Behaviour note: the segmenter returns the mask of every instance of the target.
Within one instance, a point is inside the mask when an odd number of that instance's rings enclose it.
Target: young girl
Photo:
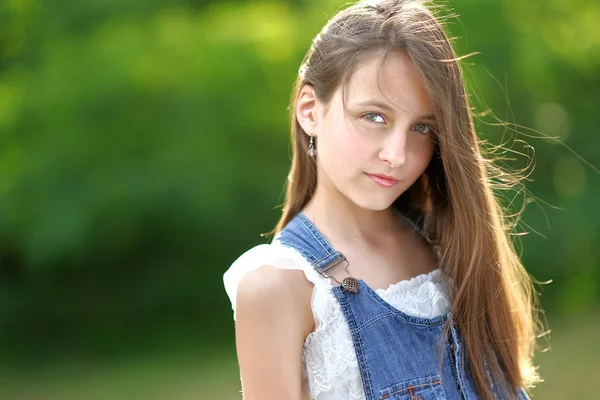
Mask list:
[[[442,399],[529,399],[526,389],[540,381],[532,361],[537,333],[536,292],[505,231],[503,211],[493,191],[492,164],[482,155],[458,61],[440,22],[422,2],[405,0],[361,1],[338,13],[317,35],[300,68],[291,102],[291,133],[294,149],[284,209],[271,243],[257,245],[240,256],[224,274],[224,284],[233,307],[236,324],[236,341],[244,399],[360,399],[419,400]]]

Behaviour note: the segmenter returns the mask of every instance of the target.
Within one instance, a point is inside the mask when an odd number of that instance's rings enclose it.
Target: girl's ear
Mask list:
[[[317,120],[317,100],[314,89],[311,85],[305,84],[300,91],[295,106],[296,119],[306,134],[316,136]]]

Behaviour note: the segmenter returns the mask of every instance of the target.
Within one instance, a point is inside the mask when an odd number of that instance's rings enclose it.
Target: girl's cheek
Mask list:
[[[373,148],[375,139],[372,132],[366,132],[365,127],[360,125],[360,121],[341,120],[337,120],[328,128],[331,129],[330,133],[334,133],[331,137],[332,140],[329,144],[334,152],[339,155],[343,155],[345,164],[351,161],[347,157],[354,157],[354,159],[362,159],[369,153],[369,149]]]
[[[349,132],[348,137],[348,141],[354,148],[366,150],[376,145],[377,138],[373,132],[368,132],[360,127],[352,128]]]

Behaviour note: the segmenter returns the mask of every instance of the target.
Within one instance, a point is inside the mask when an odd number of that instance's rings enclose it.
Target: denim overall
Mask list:
[[[468,357],[465,352],[465,374],[460,373],[463,369],[462,360],[463,348],[459,332],[455,329],[450,311],[445,314],[431,318],[411,316],[395,308],[384,300],[361,279],[357,279],[359,291],[349,290],[340,285],[333,287],[333,292],[339,303],[349,326],[360,371],[366,400],[405,400],[478,399],[475,383],[470,374]],[[302,254],[321,274],[345,259],[342,254],[334,250],[317,228],[304,214],[298,213],[275,238],[283,245],[293,248]],[[450,332],[444,346],[443,353],[442,372],[439,368],[439,346],[443,325],[450,318]],[[487,369],[495,399],[508,399],[505,395],[496,391]],[[530,400],[522,386],[518,392],[518,400]],[[413,227],[423,234],[422,228],[405,215],[401,214]]]

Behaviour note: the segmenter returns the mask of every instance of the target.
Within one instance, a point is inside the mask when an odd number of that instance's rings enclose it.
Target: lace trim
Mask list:
[[[302,356],[303,377],[308,385],[311,399],[325,400],[346,399],[355,400],[364,399],[364,390],[350,332],[339,303],[333,293],[332,280],[319,274],[308,261],[296,250],[274,242],[272,246],[276,246],[288,257],[292,258],[294,263],[305,271],[310,280],[315,283],[312,295],[311,304],[315,322],[315,330],[308,335],[304,344]],[[429,318],[446,313],[451,305],[448,299],[448,288],[449,282],[444,273],[438,268],[428,273],[415,276],[410,279],[391,284],[388,288],[375,290],[382,298],[396,308],[410,315]]]

